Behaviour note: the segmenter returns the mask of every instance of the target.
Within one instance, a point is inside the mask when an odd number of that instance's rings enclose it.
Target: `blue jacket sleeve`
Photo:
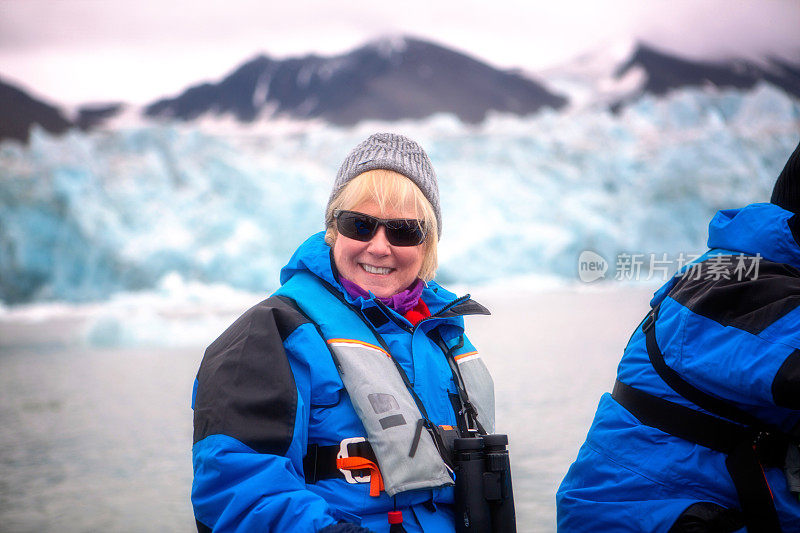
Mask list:
[[[309,322],[284,299],[273,297],[255,306],[244,314],[207,349],[197,377],[194,400],[194,426],[192,503],[199,528],[217,531],[277,531],[314,532],[337,522],[324,498],[306,489],[302,467],[307,441],[310,377],[307,367],[290,364],[283,343],[293,336],[308,335],[313,327],[302,327]]]
[[[774,297],[763,285],[751,288],[757,295],[742,290],[746,283],[730,284],[717,283],[703,291],[694,290],[687,295],[677,291],[663,302],[656,330],[659,345],[664,353],[665,361],[689,382],[701,389],[724,399],[759,408],[785,407],[791,409],[800,409],[800,317],[800,310],[794,297],[790,298],[786,285],[776,282]]]

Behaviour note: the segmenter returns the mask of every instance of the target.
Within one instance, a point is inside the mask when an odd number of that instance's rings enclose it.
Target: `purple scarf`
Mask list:
[[[383,298],[379,297],[374,297],[378,300],[401,315],[405,315],[409,311],[417,306],[420,297],[424,287],[423,281],[419,278],[404,290],[391,296]],[[353,298],[370,298],[370,294],[358,285],[351,281],[345,278],[340,276],[339,281],[347,293]]]

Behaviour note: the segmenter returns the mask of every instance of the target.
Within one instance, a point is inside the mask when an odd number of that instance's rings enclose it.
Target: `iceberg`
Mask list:
[[[481,125],[467,125],[448,115],[396,123],[365,123],[347,128],[320,125],[215,131],[202,125],[148,124],[85,133],[74,131],[59,137],[35,129],[27,146],[11,141],[0,144],[0,301],[5,307],[34,302],[99,302],[121,293],[158,290],[173,275],[185,282],[264,294],[277,288],[278,272],[298,244],[323,227],[323,212],[337,167],[351,147],[376,130],[393,130],[416,139],[428,150],[439,176],[444,220],[438,275],[442,282],[469,285],[494,282],[516,276],[538,276],[577,281],[577,259],[587,249],[611,261],[621,253],[664,254],[696,253],[704,249],[707,222],[716,210],[768,199],[773,181],[797,141],[800,104],[772,86],[762,84],[751,91],[683,90],[662,98],[645,97],[616,115],[600,110],[547,111],[527,117],[492,115]]]

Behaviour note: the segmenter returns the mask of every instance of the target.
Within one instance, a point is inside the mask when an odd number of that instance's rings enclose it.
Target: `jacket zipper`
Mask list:
[[[434,314],[424,318],[415,325],[411,327],[399,321],[394,317],[391,309],[377,299],[375,301],[378,306],[384,313],[393,323],[407,332],[413,334],[421,323],[427,320],[437,318],[443,318],[439,315],[458,304],[471,298],[471,295],[468,294],[457,298],[445,306]]]

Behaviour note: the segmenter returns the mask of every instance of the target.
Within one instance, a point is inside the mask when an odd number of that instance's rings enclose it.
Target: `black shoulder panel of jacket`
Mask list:
[[[197,376],[198,384],[194,415],[194,443],[210,435],[223,434],[234,438],[260,453],[285,454],[292,440],[297,404],[297,393],[293,375],[282,343],[297,327],[311,321],[297,310],[290,299],[283,297],[272,297],[251,308],[240,317],[207,348]]]
[[[771,387],[773,398],[776,404],[780,406],[792,409],[800,409],[800,350],[794,350],[786,359],[781,366],[776,374]]]
[[[746,257],[742,266],[739,256],[722,256],[726,261],[721,260],[712,266],[708,260],[694,266],[700,270],[689,270],[670,292],[670,296],[695,313],[715,321],[725,326],[733,326],[753,334],[758,334],[792,310],[800,305],[800,271],[790,265],[768,261],[762,258],[756,262],[756,258]]]

